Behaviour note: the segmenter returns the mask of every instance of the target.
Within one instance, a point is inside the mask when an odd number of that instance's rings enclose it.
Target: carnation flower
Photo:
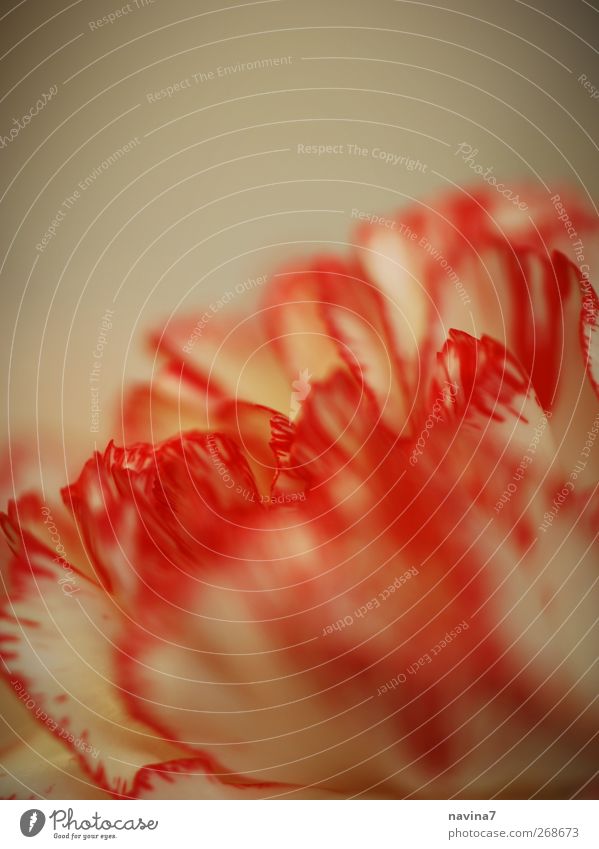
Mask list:
[[[4,796],[178,798],[349,797],[477,798],[592,795],[597,761],[597,565],[599,429],[598,302],[591,280],[598,222],[582,201],[565,190],[552,197],[527,185],[518,189],[525,211],[490,186],[472,195],[461,192],[365,221],[355,235],[352,255],[299,260],[265,282],[256,310],[243,315],[234,302],[215,312],[171,319],[152,339],[159,366],[150,383],[127,388],[112,443],[90,459],[61,497],[28,491],[9,503],[2,522],[6,538],[0,642],[4,676],[13,701],[9,718],[30,723],[22,744],[3,752],[0,791]]]

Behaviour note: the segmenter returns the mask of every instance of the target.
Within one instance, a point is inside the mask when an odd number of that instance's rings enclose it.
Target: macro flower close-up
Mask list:
[[[173,313],[146,335],[152,378],[125,383],[112,404],[112,435],[66,482],[48,470],[42,491],[29,485],[38,459],[34,437],[9,451],[3,465],[1,657],[11,741],[3,748],[0,793],[4,798],[191,799],[321,798],[506,799],[596,797],[599,504],[599,300],[589,271],[599,259],[599,220],[583,194],[563,186],[553,194],[527,183],[502,193],[495,184],[444,191],[393,210],[358,215],[344,245],[310,252],[289,248],[289,258],[262,278],[233,281],[221,300]],[[240,296],[252,289],[252,307]]]

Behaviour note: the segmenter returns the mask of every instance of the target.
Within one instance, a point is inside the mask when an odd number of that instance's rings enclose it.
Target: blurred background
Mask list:
[[[1,4],[0,182],[3,441],[38,439],[43,464],[57,458],[63,477],[71,476],[95,446],[103,447],[113,432],[115,404],[123,384],[151,374],[153,363],[143,347],[148,332],[179,312],[196,312],[245,281],[271,275],[280,262],[325,250],[350,251],[357,215],[386,214],[414,199],[423,199],[454,185],[484,185],[457,149],[460,144],[473,148],[476,162],[517,190],[520,180],[552,188],[568,181],[593,200],[598,196],[597,140],[599,127],[599,11],[587,0],[413,2],[409,0],[274,0],[229,3],[224,0],[74,0],[13,0]],[[234,297],[234,307],[242,311],[259,295],[260,283]]]

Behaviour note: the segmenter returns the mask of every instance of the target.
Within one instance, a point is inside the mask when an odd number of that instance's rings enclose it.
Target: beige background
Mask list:
[[[58,93],[1,153],[1,203],[2,393],[11,440],[39,432],[44,453],[56,437],[63,439],[69,475],[96,444],[103,445],[112,429],[111,403],[122,382],[151,371],[142,348],[143,333],[181,309],[196,309],[247,277],[269,273],[281,259],[333,246],[342,251],[351,237],[351,208],[380,213],[454,183],[469,184],[477,177],[453,154],[462,140],[479,149],[478,161],[512,184],[523,178],[553,186],[563,178],[598,198],[597,139],[599,104],[577,80],[582,73],[599,89],[599,12],[584,0],[422,3],[388,0],[277,0],[255,3],[179,0],[130,3],[128,13],[97,29],[89,23],[123,7],[120,2],[26,0],[1,4],[0,38],[1,72],[0,135],[5,136],[42,94],[56,84]],[[90,433],[89,371],[104,309],[116,311],[104,354],[100,386],[100,434]],[[66,199],[105,158],[136,136],[141,143],[97,178],[68,211],[43,254],[35,248]],[[199,83],[151,104],[147,94],[227,65],[291,56],[290,64],[245,71]],[[375,149],[420,159],[426,172],[378,161],[369,153]],[[297,153],[297,144],[344,144],[344,152],[320,157]],[[369,149],[365,158],[346,152],[352,143]]]

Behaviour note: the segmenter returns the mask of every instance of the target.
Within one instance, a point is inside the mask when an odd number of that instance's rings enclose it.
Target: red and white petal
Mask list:
[[[381,291],[385,320],[391,330],[394,347],[401,361],[407,366],[405,379],[411,396],[415,395],[420,385],[427,380],[427,366],[433,353],[437,348],[441,338],[436,338],[435,327],[438,320],[438,295],[436,277],[429,273],[425,264],[419,256],[411,238],[377,225],[370,225],[362,228],[357,239],[361,246],[358,252],[358,259],[367,277]]]
[[[377,400],[384,416],[400,428],[407,418],[408,390],[404,369],[392,340],[391,328],[386,323],[382,297],[377,287],[365,279],[356,265],[332,258],[318,258],[306,269],[291,269],[277,276],[266,300],[265,319],[269,335],[287,367],[290,378],[307,373],[313,383],[326,379],[344,364]]]
[[[25,735],[13,736],[13,745],[4,749],[0,755],[0,799],[108,799],[112,796],[101,789],[81,767],[77,758],[48,732],[39,728],[39,724],[30,718]],[[27,712],[23,705],[22,711]]]
[[[175,363],[169,363],[158,371],[150,383],[137,385],[126,390],[117,427],[120,437],[118,441],[125,445],[143,442],[155,444],[181,433],[192,430],[206,429],[212,403],[207,397],[204,389],[198,387],[197,381],[187,380],[185,368]]]
[[[599,473],[599,452],[589,450],[589,441],[593,442],[597,435],[599,408],[596,390],[593,385],[593,357],[590,344],[593,334],[594,313],[597,297],[590,283],[581,276],[577,268],[560,254],[555,254],[553,260],[558,273],[569,282],[568,295],[560,317],[563,323],[563,329],[558,337],[562,342],[555,380],[556,389],[552,407],[551,424],[557,446],[556,451],[565,475],[582,461],[586,467],[578,482],[590,486],[596,483]]]
[[[89,778],[104,790],[118,792],[128,787],[136,771],[145,763],[162,758],[173,750],[144,726],[128,717],[122,706],[121,695],[114,683],[113,661],[116,641],[122,625],[122,614],[101,588],[73,569],[68,593],[63,590],[64,567],[55,561],[50,551],[31,537],[24,536],[22,550],[15,565],[17,572],[17,588],[10,601],[5,604],[0,619],[0,646],[6,674],[27,697],[26,702],[41,726],[66,746],[77,758]]]
[[[316,385],[293,434],[286,468],[282,472],[279,484],[290,472],[294,477],[300,474],[308,483],[312,500],[318,494],[329,502],[344,507],[348,513],[359,512],[361,501],[372,499],[377,479],[376,474],[384,463],[394,463],[393,449],[400,443],[399,436],[383,422],[383,412],[364,386],[354,379],[349,372],[339,371],[320,384]]]
[[[426,386],[433,356],[452,328],[478,336],[491,336],[516,354],[533,378],[534,387],[545,409],[550,409],[571,393],[573,376],[577,382],[581,375],[579,366],[571,370],[571,358],[580,354],[570,335],[579,311],[578,283],[573,265],[553,250],[558,246],[574,259],[571,240],[564,239],[564,227],[548,198],[536,198],[544,210],[542,218],[525,228],[518,212],[519,228],[514,223],[503,232],[492,218],[492,212],[504,207],[486,193],[472,197],[452,195],[431,207],[411,205],[393,220],[393,230],[380,225],[364,225],[359,232],[360,260],[370,274],[370,278],[388,298],[387,313],[414,374],[422,375]],[[401,310],[390,309],[394,299],[399,304],[404,298],[417,313],[412,324],[421,330],[413,334],[412,352],[407,351]],[[599,228],[599,221],[569,200],[580,233],[594,234]]]
[[[327,300],[324,310],[330,334],[338,344],[340,357],[358,382],[364,385],[365,389],[375,397],[383,418],[397,432],[401,432],[409,417],[410,409],[414,399],[410,394],[410,382],[407,377],[409,363],[401,358],[385,308],[385,300],[377,286],[361,277],[359,268],[355,267],[344,273],[330,272],[324,281]]]
[[[262,312],[258,311],[248,316],[232,316],[225,318],[217,314],[204,319],[172,319],[160,334],[154,334],[153,341],[160,357],[164,358],[190,382],[194,382],[203,399],[213,400],[229,398],[248,401],[283,411],[288,407],[289,386],[286,378],[271,350],[264,332]]]
[[[97,582],[101,582],[106,591],[122,601],[131,595],[139,579],[140,564],[136,555],[144,550],[143,521],[133,488],[130,484],[129,470],[134,469],[138,472],[136,481],[142,481],[141,469],[151,469],[156,462],[153,449],[149,446],[131,450],[125,455],[111,443],[103,455],[96,453],[85,465],[77,481],[63,491],[64,503],[72,510]],[[121,478],[115,478],[114,471],[115,467],[123,472]],[[137,497],[141,501],[144,493],[138,493]]]
[[[363,787],[364,771],[360,777],[360,765],[376,755],[381,746],[378,730],[368,731],[373,718],[356,686],[339,698],[338,670],[331,679],[325,656],[310,649],[316,633],[304,630],[300,600],[305,596],[295,579],[295,603],[291,590],[280,590],[261,580],[260,567],[230,565],[226,574],[205,571],[206,584],[200,592],[188,585],[186,595],[192,613],[180,607],[169,612],[164,605],[145,601],[156,634],[152,640],[145,634],[129,633],[125,639],[135,657],[121,671],[135,693],[134,710],[168,739],[176,739],[192,751],[209,752],[228,768],[258,781],[320,785],[339,792]],[[294,616],[295,647],[289,643],[288,629],[268,620],[278,616]],[[394,759],[388,752],[386,770],[390,770]],[[391,747],[394,738],[383,734],[384,742]],[[365,771],[380,776],[377,766]],[[242,581],[248,591],[236,589]]]
[[[531,434],[531,425],[543,418],[543,409],[536,394],[532,380],[514,356],[499,343],[488,337],[477,339],[461,331],[452,330],[446,343],[438,356],[429,394],[429,410],[437,400],[445,420],[475,430],[484,435],[488,429],[494,441],[504,449],[508,449],[517,455],[526,448]],[[538,454],[542,467],[546,468],[553,458],[554,447],[548,437],[542,444]]]
[[[553,452],[550,427],[530,391],[530,383],[505,351],[501,358],[496,346],[487,340],[474,344],[454,333],[439,363],[443,374],[450,373],[460,388],[446,412],[458,427],[450,443],[451,453],[431,467],[438,481],[454,482],[472,496],[471,520],[480,512],[480,527],[485,536],[479,541],[475,525],[462,537],[472,546],[466,557],[479,550],[483,581],[472,568],[470,582],[480,590],[480,604],[471,618],[488,631],[480,639],[485,651],[498,651],[494,665],[480,679],[490,681],[489,700],[477,716],[488,735],[463,756],[473,775],[463,787],[464,792],[494,786],[508,795],[528,787],[534,793],[546,779],[549,794],[561,785],[573,789],[587,781],[593,753],[593,690],[598,684],[592,665],[592,642],[597,639],[597,623],[593,612],[598,599],[591,563],[597,555],[596,537],[582,521],[573,522],[564,509],[550,543],[538,527],[556,474],[548,473]],[[497,760],[484,765],[493,747],[493,726],[502,730],[504,750],[497,748]],[[496,706],[508,707],[511,699],[511,713],[501,719]],[[506,503],[496,502],[493,515],[490,509],[495,498],[507,494]],[[456,495],[449,489],[446,510]],[[587,509],[585,504],[576,515],[581,520]],[[574,759],[566,770],[568,750]],[[486,410],[489,425],[481,429]],[[481,436],[473,439],[473,423]],[[509,774],[519,762],[521,771]]]
[[[78,535],[70,517],[65,510],[57,494],[60,487],[64,482],[65,471],[58,459],[60,452],[57,448],[57,443],[52,445],[52,449],[41,457],[31,450],[36,441],[33,435],[28,443],[22,437],[0,454],[0,509],[6,510],[13,521],[37,536],[56,551],[78,562],[82,551]],[[5,596],[10,584],[9,574],[12,552],[4,535],[0,534],[0,600]],[[46,502],[42,496],[43,491],[46,495]]]
[[[263,782],[248,782],[237,776],[215,771],[215,765],[206,757],[184,759],[167,763],[147,766],[138,773],[131,795],[139,799],[192,799],[203,800],[214,799],[218,800],[227,799],[241,800],[246,799],[328,799],[341,798],[335,794],[313,788]]]
[[[155,586],[170,582],[175,574],[194,574],[200,570],[204,556],[217,556],[221,539],[234,532],[246,514],[262,510],[259,495],[249,464],[238,445],[227,435],[189,432],[155,446],[140,444],[123,449],[110,444],[103,455],[97,454],[87,464],[77,482],[64,491],[63,497],[73,510],[89,555],[105,588],[126,606],[131,605],[140,584]]]
[[[599,231],[599,220],[590,202],[566,186],[558,186],[553,194],[537,185],[523,183],[513,186],[514,198],[506,198],[492,186],[469,186],[442,194],[420,205],[410,205],[401,218],[444,253],[445,246],[453,239],[452,232],[460,234],[464,241],[481,248],[497,241],[516,247],[538,250],[548,257],[553,249],[564,251],[571,259],[575,259],[574,244],[579,237],[591,251],[594,238]],[[571,222],[573,232],[569,233],[566,218]],[[518,202],[525,204],[523,209],[518,207]]]
[[[460,228],[474,243],[499,237],[516,246],[536,249],[548,256],[556,248],[566,253],[573,260],[577,259],[574,247],[577,237],[583,239],[590,248],[599,231],[599,220],[591,205],[580,193],[574,192],[567,186],[557,186],[558,191],[551,194],[537,185],[522,184],[514,188],[528,208],[521,211],[510,199],[504,197],[493,188],[474,191],[469,199],[454,192],[447,200],[447,215],[452,216]],[[572,227],[575,234],[573,238],[564,219],[564,212]]]
[[[338,346],[331,337],[325,314],[328,298],[326,280],[332,274],[343,274],[347,268],[342,261],[329,257],[316,259],[306,267],[291,267],[276,275],[267,289],[263,304],[262,316],[269,345],[285,367],[291,392],[291,381],[304,371],[315,381],[323,379],[333,370],[339,366],[340,360]],[[289,404],[281,411],[289,416]]]
[[[206,586],[184,593],[188,607],[165,607],[147,598],[138,608],[151,611],[156,637],[133,633],[126,638],[134,656],[122,673],[132,684],[139,713],[163,733],[195,749],[210,750],[231,769],[261,780],[314,782],[345,792],[370,788],[382,793],[471,793],[471,781],[481,776],[480,787],[516,785],[516,794],[555,774],[554,789],[570,786],[593,772],[593,751],[575,756],[592,738],[593,719],[588,709],[595,684],[585,666],[590,655],[586,632],[593,626],[594,580],[588,555],[580,561],[576,582],[556,597],[557,582],[565,576],[563,555],[550,563],[518,534],[506,534],[505,524],[489,522],[488,504],[476,495],[475,482],[492,489],[495,452],[489,452],[490,461],[461,488],[464,455],[482,465],[479,429],[438,424],[439,435],[414,470],[407,465],[399,486],[397,464],[379,464],[381,439],[364,443],[365,416],[353,415],[359,407],[360,389],[356,384],[353,400],[315,387],[306,406],[319,405],[319,418],[335,432],[346,418],[337,442],[321,430],[298,432],[298,437],[315,440],[311,450],[315,461],[328,447],[333,463],[322,462],[322,472],[340,477],[355,457],[379,473],[372,509],[348,512],[335,493],[327,516],[311,493],[307,503],[320,511],[292,530],[286,522],[275,527],[269,547],[267,533],[239,537],[239,550],[252,553],[241,568],[233,561],[214,572],[205,571]],[[503,417],[489,411],[489,380],[481,381],[484,397],[472,399],[462,390],[478,421],[486,409],[496,445],[521,427],[534,428],[513,400],[502,399],[500,379],[497,386]],[[354,612],[414,565],[419,573],[377,608],[358,618]],[[404,671],[407,683],[380,696],[381,684]],[[324,637],[325,626],[349,614],[352,625]],[[459,637],[434,651],[460,623],[467,622]],[[322,412],[323,398],[346,413]],[[556,626],[563,629],[564,641],[555,637]],[[520,776],[523,762],[532,766]],[[573,766],[560,775],[571,757]]]
[[[588,279],[582,278],[580,282],[582,298],[581,321],[580,331],[585,363],[591,383],[599,398],[599,296]]]
[[[270,494],[273,485],[278,475],[282,460],[281,456],[280,435],[281,428],[293,427],[286,416],[272,409],[255,404],[233,401],[216,404],[209,420],[210,429],[224,435],[235,443],[246,460],[256,486],[260,493],[264,495]]]

